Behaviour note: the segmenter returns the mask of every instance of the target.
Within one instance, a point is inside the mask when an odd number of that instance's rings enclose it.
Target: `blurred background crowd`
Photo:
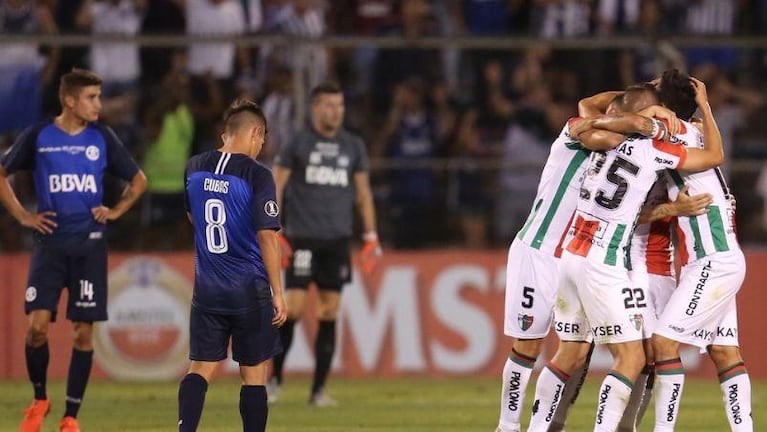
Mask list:
[[[651,79],[666,67],[678,67],[705,81],[729,158],[724,170],[737,199],[740,239],[745,243],[767,244],[767,122],[760,121],[767,113],[767,0],[23,0],[0,0],[0,147],[7,148],[21,129],[60,110],[56,93],[58,76],[76,66],[92,69],[104,78],[102,120],[113,128],[146,171],[150,187],[141,205],[113,226],[110,235],[113,249],[170,250],[191,248],[191,237],[183,206],[184,168],[189,155],[218,146],[221,112],[234,97],[248,97],[261,102],[269,120],[267,144],[260,157],[266,163],[307,121],[307,92],[325,79],[339,82],[346,96],[346,127],[365,138],[373,162],[372,177],[382,238],[389,247],[408,249],[432,247],[506,248],[528,214],[548,148],[583,96]],[[27,247],[31,237],[0,209],[0,251],[19,251]],[[25,206],[35,207],[31,177],[20,172],[12,178]],[[49,44],[43,35],[91,35],[83,44]],[[189,35],[188,41],[171,47],[140,36]],[[699,36],[701,42],[676,45],[668,41],[681,36]],[[573,39],[593,42],[595,47],[572,45]],[[457,42],[480,40],[467,49]],[[442,42],[431,44],[413,43],[426,38]],[[215,35],[215,42],[202,42],[201,37]],[[118,195],[120,185],[114,184],[110,197]],[[102,35],[123,35],[119,41]]]

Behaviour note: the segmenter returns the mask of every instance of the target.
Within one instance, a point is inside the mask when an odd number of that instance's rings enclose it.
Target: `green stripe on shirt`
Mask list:
[[[585,150],[579,150],[572,158],[559,184],[553,199],[535,236],[530,246],[536,249],[540,249],[541,245],[562,200],[569,186],[569,184],[582,163],[588,156],[590,152]]]
[[[616,265],[617,257],[617,249],[620,244],[626,228],[626,224],[619,224],[617,227],[609,244],[606,256],[604,263],[610,265]]]
[[[718,252],[729,251],[729,249],[719,206],[712,205],[708,207],[709,211],[707,215],[714,244],[715,250]]]

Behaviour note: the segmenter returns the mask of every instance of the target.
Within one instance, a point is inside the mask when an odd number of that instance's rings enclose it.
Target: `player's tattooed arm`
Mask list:
[[[94,219],[100,223],[104,224],[110,221],[117,219],[130,209],[147,188],[147,179],[143,171],[139,170],[134,176],[124,191],[119,201],[111,208],[102,205],[91,209]]]
[[[708,213],[708,206],[713,203],[713,199],[712,195],[707,193],[690,196],[688,194],[688,187],[684,186],[680,191],[675,201],[662,204],[652,207],[646,206],[643,208],[638,221],[639,224],[651,222],[669,217],[686,216],[696,216]]]

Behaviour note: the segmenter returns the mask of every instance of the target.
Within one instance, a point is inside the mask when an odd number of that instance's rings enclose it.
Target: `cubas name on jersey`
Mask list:
[[[96,178],[91,174],[50,174],[48,178],[49,192],[52,193],[63,193],[76,192],[80,193],[87,192],[96,194],[98,192]]]
[[[333,168],[325,166],[310,166],[312,165],[306,167],[305,175],[307,184],[313,184],[334,186],[347,187],[349,183],[347,169],[343,168]]]
[[[206,191],[228,194],[229,190],[229,181],[210,178],[205,178],[203,184],[203,189]]]

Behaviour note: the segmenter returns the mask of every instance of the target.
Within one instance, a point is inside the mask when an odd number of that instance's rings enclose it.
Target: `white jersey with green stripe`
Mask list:
[[[667,169],[682,165],[687,153],[686,147],[679,142],[692,137],[687,135],[673,137],[673,142],[664,142],[638,137],[630,137],[613,150],[605,152],[593,152],[581,189],[577,209],[569,230],[565,245],[568,252],[601,262],[607,265],[626,267],[632,234],[641,208],[650,190],[660,174]]]
[[[682,171],[668,170],[668,189],[670,199],[675,200],[681,188],[687,186],[689,195],[708,193],[712,195],[713,201],[705,215],[689,217],[678,217],[675,227],[675,231],[678,238],[680,257],[683,265],[710,255],[717,252],[722,252],[739,249],[735,219],[735,211],[732,205],[729,189],[718,167],[698,173],[691,173]],[[690,147],[699,148],[703,147],[702,134],[699,139],[692,143],[686,144]]]
[[[533,208],[521,230],[517,233],[517,238],[525,244],[549,254],[558,256],[557,250],[561,242],[577,204],[580,185],[586,168],[590,151],[583,148],[580,143],[569,136],[569,127],[578,118],[574,118],[567,123],[551,146],[550,153],[544,166],[534,202]]]

